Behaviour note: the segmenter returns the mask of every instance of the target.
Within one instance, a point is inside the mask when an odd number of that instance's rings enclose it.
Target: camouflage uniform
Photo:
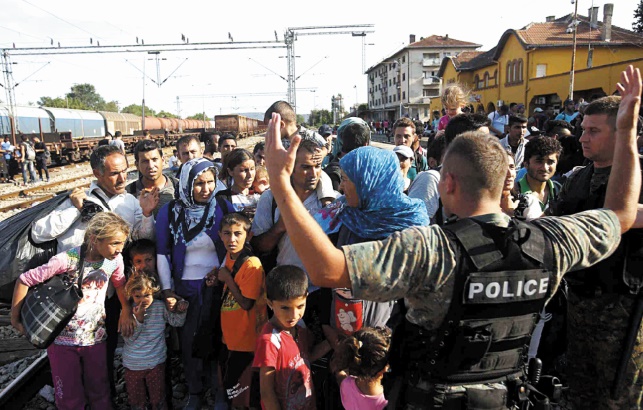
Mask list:
[[[607,260],[587,270],[572,273],[566,277],[569,285],[568,302],[568,326],[567,375],[569,386],[568,398],[576,409],[594,408],[599,409],[640,409],[643,390],[643,328],[639,327],[637,338],[616,399],[610,397],[611,390],[622,353],[636,298],[623,283],[623,266],[626,256],[625,247],[642,230],[631,230],[623,236],[623,240],[617,251]],[[598,208],[603,205],[611,167],[596,169],[591,165],[577,168],[568,179],[560,193],[559,200],[551,207],[550,212],[555,215],[563,215],[587,209]],[[631,246],[628,252],[635,251]]]
[[[430,330],[439,328],[448,312],[453,296],[455,281],[455,253],[449,238],[439,226],[411,228],[394,234],[385,241],[363,243],[343,247],[355,298],[382,302],[404,298],[408,308],[407,319],[412,323]],[[555,261],[555,280],[552,285],[552,295],[566,272],[585,268],[601,260],[614,251],[618,245],[620,236],[620,224],[614,213],[608,210],[596,210],[561,218],[541,218],[532,222],[547,234],[553,246]],[[479,221],[507,227],[510,219],[503,215],[492,214],[476,217]],[[469,385],[474,388],[489,385]],[[458,389],[456,385],[449,389]]]

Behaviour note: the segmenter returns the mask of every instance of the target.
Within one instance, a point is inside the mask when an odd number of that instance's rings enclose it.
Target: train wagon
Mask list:
[[[112,136],[115,135],[116,131],[120,131],[125,136],[134,135],[134,131],[141,129],[141,117],[133,114],[102,111],[98,111],[105,119],[107,130]]]
[[[215,120],[216,130],[222,133],[229,133],[233,134],[239,138],[243,138],[247,136],[252,136],[259,132],[258,127],[254,124],[257,124],[259,120],[241,115],[216,115]]]

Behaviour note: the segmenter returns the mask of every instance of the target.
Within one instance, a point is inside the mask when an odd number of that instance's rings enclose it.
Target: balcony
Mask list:
[[[439,86],[440,82],[440,79],[436,77],[432,77],[430,78],[423,78],[423,85],[425,86],[432,85]]]
[[[422,62],[423,67],[436,66],[437,66],[441,65],[441,59],[437,58],[432,58],[434,59],[423,59],[423,64]]]

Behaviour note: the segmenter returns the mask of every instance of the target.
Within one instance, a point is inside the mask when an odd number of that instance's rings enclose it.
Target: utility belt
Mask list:
[[[528,380],[520,372],[498,380],[475,384],[452,384],[434,383],[422,380],[415,386],[409,385],[405,377],[406,384],[401,395],[401,408],[420,409],[460,410],[469,409],[502,410],[511,409],[532,410],[549,410],[553,408],[551,403],[558,403],[562,393],[562,385],[559,379],[553,376],[543,376],[533,382]]]

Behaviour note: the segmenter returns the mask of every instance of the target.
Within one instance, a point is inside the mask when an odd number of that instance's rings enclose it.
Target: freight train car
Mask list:
[[[222,133],[230,133],[239,138],[255,135],[262,132],[265,132],[265,127],[262,121],[241,115],[232,114],[234,115],[216,115],[215,120],[216,130]]]
[[[112,136],[119,130],[124,136],[129,136],[134,135],[134,131],[141,130],[141,117],[133,114],[102,111],[98,111],[104,118],[106,122],[107,130]]]

